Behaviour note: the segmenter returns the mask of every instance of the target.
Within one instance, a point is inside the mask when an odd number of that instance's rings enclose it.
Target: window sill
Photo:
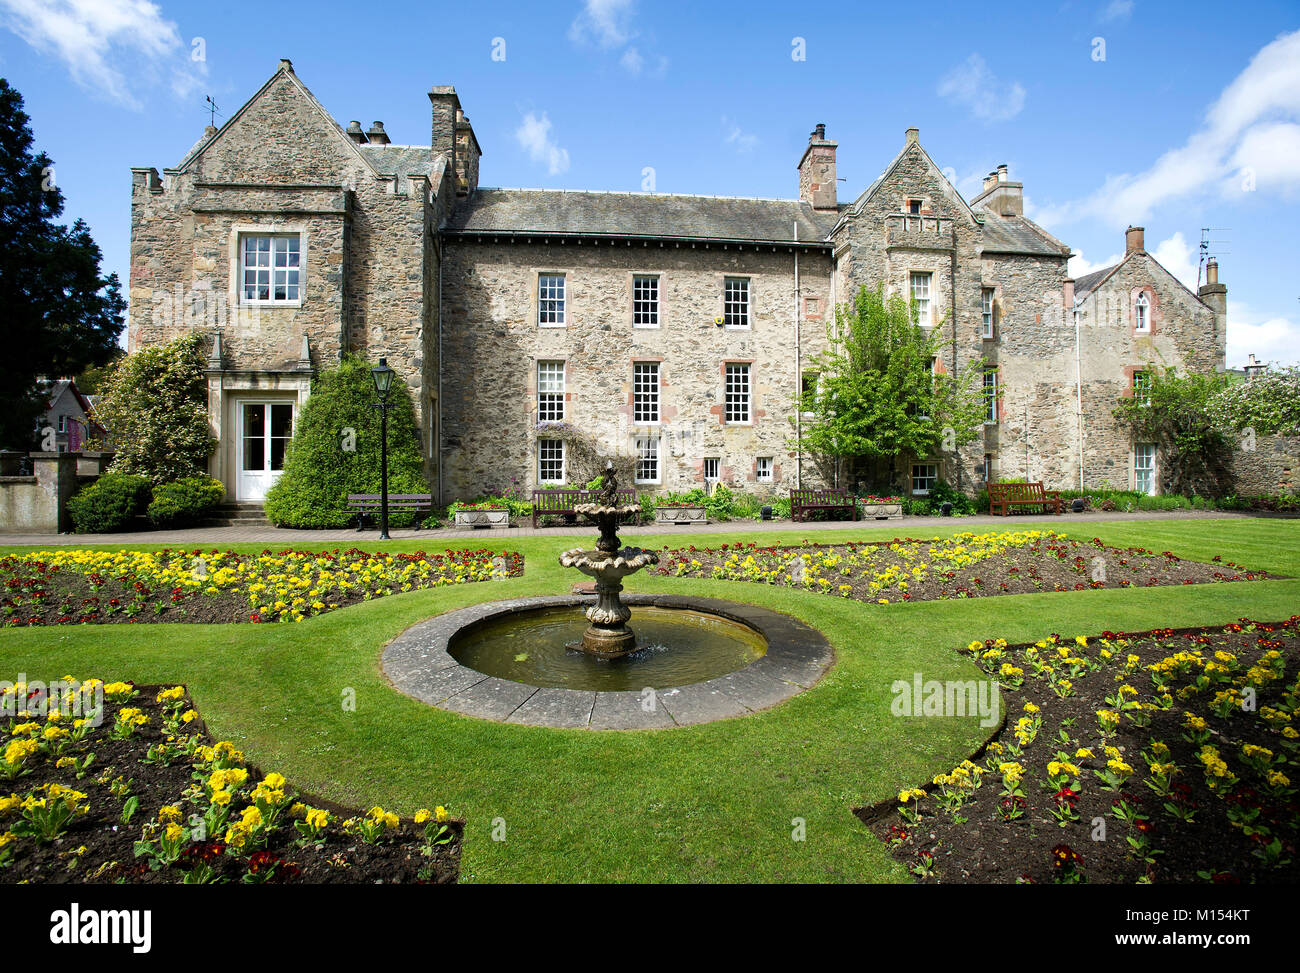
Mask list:
[[[272,308],[300,308],[305,306],[305,302],[301,299],[294,301],[278,301],[268,300],[264,301],[248,300],[241,300],[238,306],[245,307]]]

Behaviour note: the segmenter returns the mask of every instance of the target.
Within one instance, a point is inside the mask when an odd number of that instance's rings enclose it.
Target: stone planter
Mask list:
[[[706,507],[701,506],[661,506],[656,508],[655,524],[676,524],[681,525],[704,524],[708,523]]]
[[[865,519],[888,520],[902,517],[902,503],[859,503],[860,515]]]
[[[456,510],[454,516],[454,526],[458,528],[508,528],[510,524],[510,514],[508,509],[502,508],[495,509],[471,510]]]

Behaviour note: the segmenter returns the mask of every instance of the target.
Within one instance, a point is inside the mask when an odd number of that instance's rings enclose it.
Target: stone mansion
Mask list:
[[[991,477],[1027,477],[1057,488],[1108,485],[1156,490],[1155,448],[1131,441],[1110,416],[1116,398],[1140,391],[1144,372],[1155,366],[1207,372],[1224,369],[1227,296],[1213,263],[1199,294],[1192,293],[1145,251],[1142,228],[1129,228],[1121,262],[1075,281],[1066,276],[1070,247],[1024,217],[1021,186],[999,165],[969,202],[946,179],[911,128],[879,178],[848,203],[837,199],[836,144],[818,124],[798,164],[798,196],[791,199],[479,188],[481,147],[452,86],[431,89],[431,136],[417,145],[393,144],[381,124],[339,126],[284,60],[266,84],[219,129],[210,127],[173,169],[133,168],[128,351],[199,329],[207,336],[209,409],[218,448],[209,465],[233,499],[258,501],[276,477],[314,374],[350,351],[392,364],[414,395],[431,491],[445,503],[494,489],[567,481],[565,427],[637,456],[638,489],[682,490],[715,482],[765,494],[820,483],[811,460],[790,449],[800,391],[809,385],[835,306],[879,282],[914,301],[923,325],[944,329],[943,371],[963,370],[983,359],[989,411],[981,439],[956,453],[905,459],[895,489],[923,493],[939,478],[969,491]]]

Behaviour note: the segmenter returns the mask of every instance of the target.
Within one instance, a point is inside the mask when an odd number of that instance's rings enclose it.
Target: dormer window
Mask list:
[[[1138,295],[1135,305],[1135,331],[1139,333],[1150,333],[1149,300],[1144,292]]]

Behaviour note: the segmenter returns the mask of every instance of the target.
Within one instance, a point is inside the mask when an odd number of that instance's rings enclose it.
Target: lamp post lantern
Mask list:
[[[372,378],[379,401],[378,407],[381,414],[381,482],[380,539],[389,539],[388,526],[387,441],[386,443],[388,397],[392,382],[394,371],[386,364],[386,358],[381,357],[377,366],[372,369]]]

